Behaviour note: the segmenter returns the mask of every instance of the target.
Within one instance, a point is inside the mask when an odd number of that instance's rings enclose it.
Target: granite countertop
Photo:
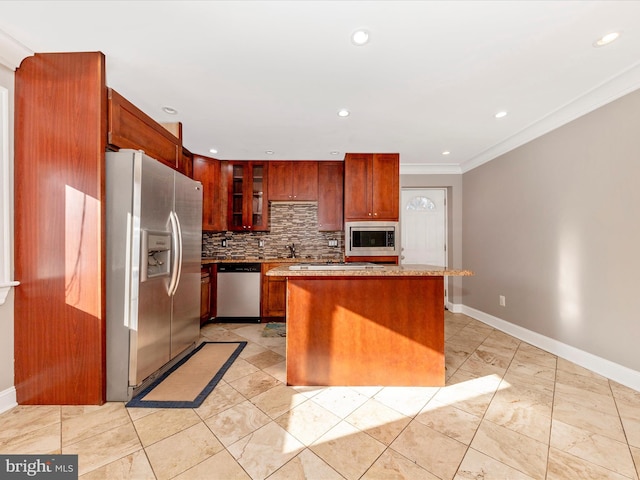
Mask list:
[[[312,258],[271,258],[249,257],[228,258],[224,257],[201,257],[201,265],[225,263],[299,263],[326,262],[332,260]]]
[[[385,276],[474,276],[473,272],[469,270],[457,269],[449,269],[442,267],[418,264],[408,265],[384,265],[384,268],[380,268],[361,270],[289,270],[287,266],[278,267],[271,270],[266,273],[267,276],[308,277],[362,276],[376,277]]]

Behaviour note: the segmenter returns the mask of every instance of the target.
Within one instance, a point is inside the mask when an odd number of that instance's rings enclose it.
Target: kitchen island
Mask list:
[[[338,265],[311,264],[298,266],[294,271],[288,267],[279,267],[269,271],[266,275],[287,277],[287,385],[418,386],[442,386],[445,382],[444,342],[444,276],[473,276],[469,270],[454,270],[425,265],[365,265],[355,269],[347,264],[342,268]]]

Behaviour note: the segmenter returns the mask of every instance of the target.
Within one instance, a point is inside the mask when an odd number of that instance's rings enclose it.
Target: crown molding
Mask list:
[[[640,88],[640,62],[637,62],[628,69],[604,82],[538,121],[530,125],[501,143],[499,143],[461,164],[461,173],[467,172],[539,137],[613,101]]]
[[[0,31],[0,64],[14,71],[18,68],[24,59],[34,54],[35,53],[1,30]]]
[[[462,172],[460,165],[456,164],[404,164],[400,163],[400,175],[417,175],[422,174],[433,175],[456,174],[461,174]]]

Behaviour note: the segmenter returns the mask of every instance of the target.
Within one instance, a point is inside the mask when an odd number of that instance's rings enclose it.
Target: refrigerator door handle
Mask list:
[[[182,265],[182,233],[179,219],[175,212],[171,210],[170,219],[172,234],[174,240],[172,268],[171,278],[168,290],[168,295],[173,296],[177,290],[180,280]]]

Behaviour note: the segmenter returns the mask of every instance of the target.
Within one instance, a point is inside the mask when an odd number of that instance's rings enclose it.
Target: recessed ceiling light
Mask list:
[[[349,111],[345,109],[342,109],[338,111],[338,116],[342,117],[346,117],[350,115],[350,113]]]
[[[593,43],[593,46],[596,47],[604,46],[611,43],[617,39],[619,38],[620,34],[619,32],[614,32],[607,34],[597,40]]]
[[[369,32],[361,29],[356,31],[351,35],[351,40],[354,45],[359,46],[365,45],[369,40]]]
[[[218,152],[218,150],[214,148],[210,148],[212,149],[209,149],[209,152],[213,154],[219,153]]]
[[[165,106],[161,109],[166,113],[171,115],[175,115],[179,112],[174,108],[169,106]]]
[[[495,118],[502,118],[508,115],[506,111],[500,111],[495,114]]]
[[[443,150],[442,155],[448,155],[452,152],[448,151],[444,151]]]
[[[275,152],[271,150],[267,150],[264,152],[268,155],[273,155],[274,153]]]
[[[338,151],[331,151],[330,154],[336,156],[334,155],[339,155],[340,152]]]

